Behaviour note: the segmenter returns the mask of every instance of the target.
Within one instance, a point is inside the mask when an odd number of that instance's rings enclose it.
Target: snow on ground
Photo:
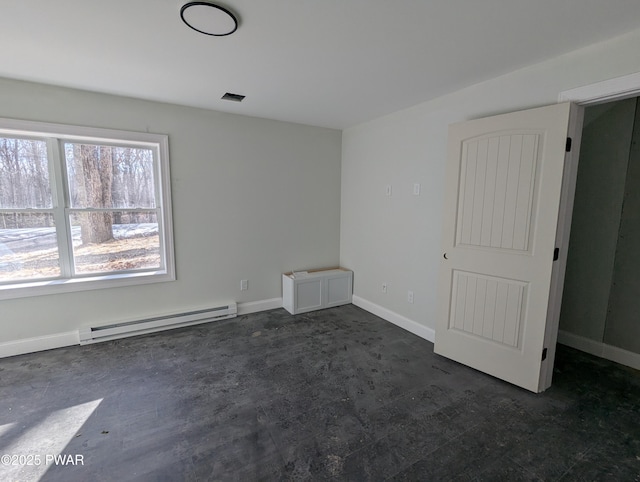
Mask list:
[[[15,252],[37,249],[55,248],[56,244],[56,233],[54,227],[44,228],[4,229],[0,229],[0,257]],[[139,224],[114,224],[113,229],[114,239],[123,239],[141,236],[148,236],[158,234],[158,225],[154,223],[143,223]],[[81,245],[80,226],[72,226],[72,237],[74,246]]]

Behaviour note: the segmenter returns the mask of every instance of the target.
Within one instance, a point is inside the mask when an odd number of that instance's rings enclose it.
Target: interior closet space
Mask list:
[[[640,106],[636,97],[619,101],[587,107],[585,112],[570,240],[560,321],[559,342],[639,368],[640,358],[640,149]]]

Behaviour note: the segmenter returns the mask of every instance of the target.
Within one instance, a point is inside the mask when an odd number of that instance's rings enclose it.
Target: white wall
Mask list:
[[[332,130],[48,86],[0,79],[0,117],[169,134],[177,282],[0,301],[0,357],[15,340],[72,332],[82,325],[99,324],[198,307],[212,306],[225,301],[251,302],[281,297],[281,272],[297,269],[337,265],[339,260],[339,243],[341,131]],[[240,279],[249,279],[249,291],[240,292]]]
[[[440,248],[447,130],[449,123],[510,111],[556,103],[561,91],[640,71],[640,58],[637,54],[637,47],[640,43],[640,29],[631,33],[473,86],[393,114],[347,129],[343,133],[342,166],[341,264],[354,270],[354,298],[377,306],[396,317],[414,323],[418,331],[430,333],[434,327],[438,301],[437,285],[438,269],[442,254]],[[416,197],[411,194],[413,183],[421,183],[422,194]],[[393,184],[393,196],[385,197],[385,184]],[[414,304],[407,303],[407,292],[410,288],[415,294]],[[388,282],[388,292],[383,294],[380,287],[383,282]]]

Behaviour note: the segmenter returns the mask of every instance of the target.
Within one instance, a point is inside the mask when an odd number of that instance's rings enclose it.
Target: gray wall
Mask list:
[[[640,101],[636,111],[636,117],[630,153],[619,234],[609,306],[609,313],[606,323],[604,338],[604,343],[640,354]]]
[[[568,259],[560,322],[560,329],[568,333],[636,353],[640,353],[640,124],[640,104],[635,98],[586,108]]]
[[[169,135],[177,281],[157,284],[0,301],[0,356],[4,344],[27,338],[43,338],[66,333],[65,341],[82,325],[106,323],[216,305],[227,301],[251,302],[281,298],[281,273],[293,269],[337,265],[339,260],[341,131],[100,94],[0,78],[0,117],[157,133]],[[240,279],[249,279],[249,291],[240,291]]]
[[[570,239],[560,321],[561,330],[599,342],[603,341],[619,229],[636,103],[634,98],[586,108],[584,121]]]

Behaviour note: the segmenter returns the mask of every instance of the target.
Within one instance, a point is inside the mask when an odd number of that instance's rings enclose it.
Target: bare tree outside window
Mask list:
[[[80,226],[81,244],[74,244],[74,255],[76,271],[80,273],[102,272],[106,266],[112,269],[127,270],[160,267],[159,245],[154,183],[153,154],[150,149],[77,143],[65,143],[65,152],[70,201],[70,218],[72,226]],[[88,256],[87,245],[102,245],[100,256]],[[106,245],[122,244],[122,238],[127,238],[126,246],[107,253]],[[142,237],[146,239],[143,247],[139,246]]]
[[[78,142],[63,142],[63,149],[67,193],[57,199],[58,205],[65,205],[65,219],[58,219],[58,223],[69,225],[68,236],[71,274],[108,273],[162,268],[156,195],[154,154],[152,149],[147,148]],[[47,140],[38,139],[0,137],[0,283],[16,280],[56,277],[61,275],[59,236],[57,232]]]
[[[0,118],[0,300],[29,296],[163,282],[175,280],[169,173],[168,135],[66,125]]]
[[[78,206],[93,208],[111,208],[113,177],[113,147],[80,144],[72,144],[72,163],[75,170],[74,174],[76,201]],[[102,243],[113,239],[113,216],[111,212],[85,212],[77,214],[81,229],[81,237],[83,244]]]
[[[56,276],[60,275],[59,255],[52,210],[53,205],[51,193],[46,141],[40,140],[18,138],[0,137],[0,282],[10,279],[26,280]]]

